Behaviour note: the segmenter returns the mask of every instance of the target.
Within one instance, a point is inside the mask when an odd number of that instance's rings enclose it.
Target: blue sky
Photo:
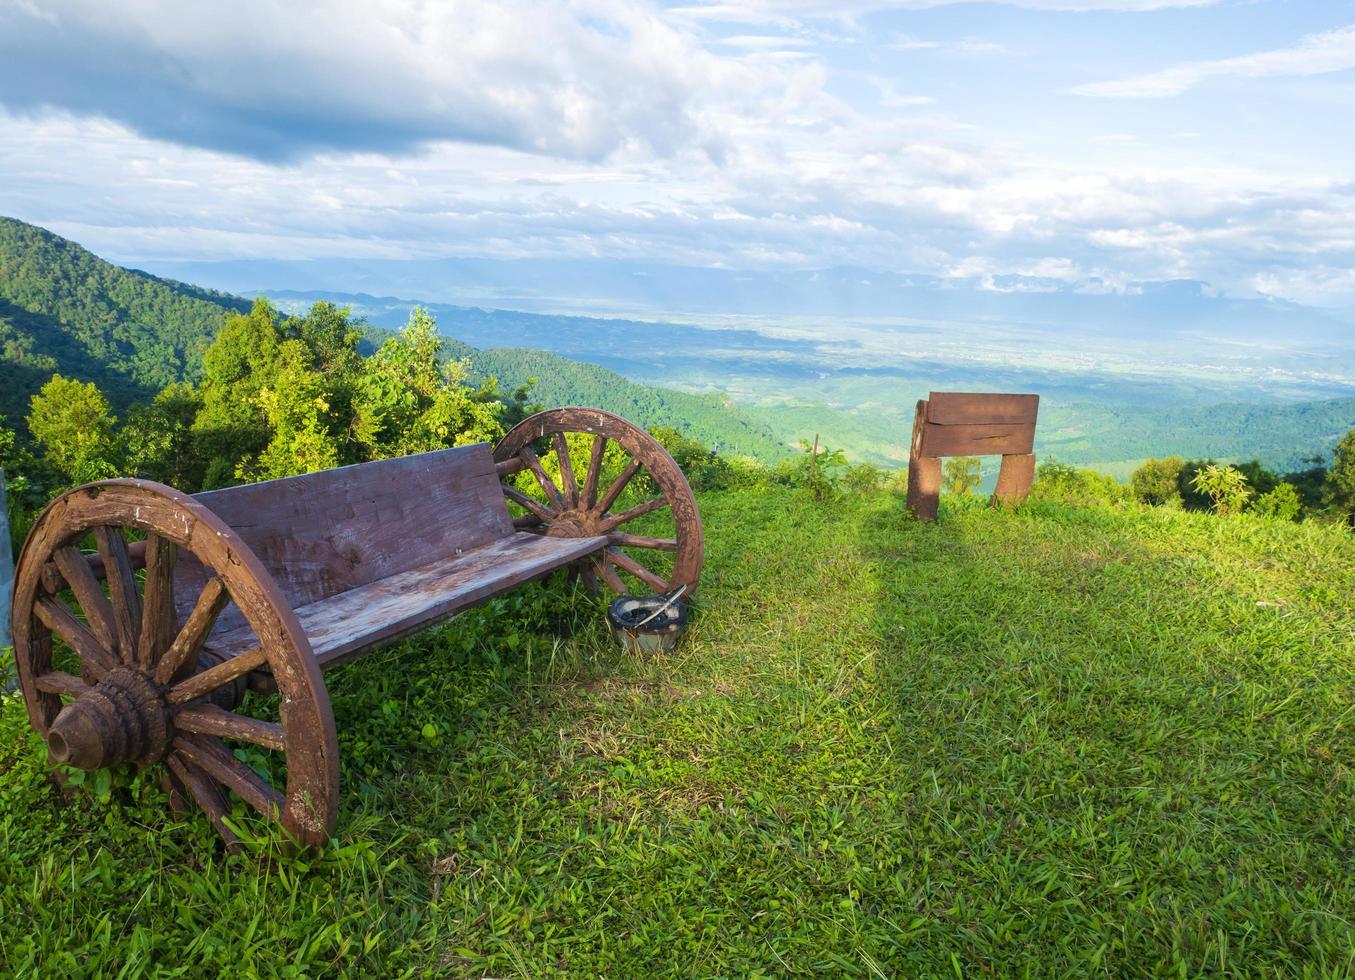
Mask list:
[[[1132,291],[1136,282],[1195,277],[1232,296],[1272,295],[1318,305],[1355,306],[1355,0],[1018,0],[1012,2],[755,0],[658,4],[629,0],[471,2],[242,0],[184,6],[159,0],[0,0],[0,212],[46,225],[124,263],[225,258],[573,257],[771,270],[850,266],[955,278],[982,287]]]

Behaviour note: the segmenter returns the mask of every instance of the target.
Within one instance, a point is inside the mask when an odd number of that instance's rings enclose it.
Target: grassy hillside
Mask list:
[[[0,217],[0,363],[8,380],[0,391],[0,416],[13,420],[27,414],[28,398],[55,371],[84,380],[94,380],[116,406],[149,395],[170,382],[197,377],[203,353],[230,310],[248,310],[247,301],[111,265],[69,240],[16,220]]]
[[[933,976],[1245,974],[1335,976],[1355,971],[1355,609],[1355,537],[1327,528],[1135,508],[1116,511],[1033,504],[1013,513],[947,505],[935,526],[905,520],[900,499],[886,493],[822,506],[791,490],[703,495],[709,549],[699,615],[683,650],[667,660],[616,655],[595,608],[556,582],[523,591],[329,676],[343,754],[340,837],[328,853],[307,863],[221,857],[204,819],[174,820],[152,784],[103,804],[57,793],[45,779],[44,753],[14,698],[0,704],[0,838],[0,973],[172,970],[457,975],[788,975]]]

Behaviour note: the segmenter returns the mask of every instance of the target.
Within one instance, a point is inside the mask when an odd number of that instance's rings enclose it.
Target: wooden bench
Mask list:
[[[325,842],[338,812],[338,747],[322,672],[565,566],[582,569],[588,582],[626,590],[625,574],[646,591],[696,586],[703,537],[693,497],[676,463],[650,435],[613,415],[588,409],[561,409],[535,416],[511,430],[495,449],[482,443],[192,495],[141,480],[109,480],[79,488],[55,500],[33,526],[17,569],[13,623],[16,659],[31,722],[45,737],[52,762],[91,770],[127,762],[164,765],[162,782],[176,806],[199,805],[231,846],[238,842],[225,821],[233,792],[305,846]],[[233,756],[232,741],[282,752],[286,762],[286,787],[275,788]],[[671,537],[632,535],[624,524],[664,510],[671,512]],[[250,693],[279,696],[276,712],[240,710]],[[555,454],[552,478],[537,451]],[[647,564],[631,552],[672,557]],[[588,455],[571,456],[570,439]],[[78,548],[91,535],[94,553]]]
[[[928,399],[917,402],[908,470],[908,505],[920,520],[935,520],[939,504],[943,457],[1001,455],[1002,461],[992,502],[1014,504],[1024,500],[1032,487],[1035,463],[1033,444],[1040,396],[1033,394],[931,392]]]

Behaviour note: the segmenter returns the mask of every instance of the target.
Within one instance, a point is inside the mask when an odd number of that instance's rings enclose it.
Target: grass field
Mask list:
[[[951,505],[931,527],[910,522],[893,494],[816,506],[791,490],[703,496],[709,543],[701,612],[680,655],[661,661],[616,655],[594,607],[560,583],[531,588],[330,676],[344,759],[340,836],[329,852],[306,863],[279,859],[266,839],[248,856],[223,859],[205,819],[174,820],[151,782],[115,788],[109,802],[56,792],[16,698],[0,712],[0,974],[331,975],[715,975],[1005,976],[1261,974],[1355,976],[1355,537],[1327,528],[1134,508],[1118,511],[1034,504],[1014,513]]]

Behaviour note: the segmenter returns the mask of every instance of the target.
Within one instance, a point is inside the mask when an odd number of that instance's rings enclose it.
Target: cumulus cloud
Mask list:
[[[1077,95],[1111,98],[1161,98],[1175,96],[1208,81],[1225,78],[1259,78],[1277,76],[1310,76],[1355,69],[1355,25],[1305,36],[1295,45],[1232,58],[1197,61],[1126,79],[1085,84],[1071,89]]]
[[[644,3],[594,0],[563,4],[542,0],[446,0],[433,4],[407,0],[239,0],[231,4],[179,4],[161,0],[44,0],[43,5],[0,0],[0,101],[14,113],[56,108],[114,119],[147,136],[274,161],[291,160],[324,151],[401,151],[442,140],[492,144],[580,159],[599,159],[634,144],[663,155],[710,138],[693,103],[698,93],[723,86],[746,88],[755,82],[733,60],[716,58]]]
[[[993,289],[1049,288],[1051,282],[1108,290],[1138,280],[1196,277],[1236,290],[1347,288],[1341,269],[1355,268],[1355,187],[1338,164],[1335,175],[1181,155],[1130,153],[1128,146],[1165,147],[1123,120],[1098,143],[1084,136],[1075,155],[1057,131],[1041,153],[1038,140],[1012,142],[948,114],[964,87],[910,71],[917,54],[879,37],[872,71],[836,68],[812,31],[696,27],[636,0],[424,4],[395,0],[319,8],[266,0],[239,0],[229,17],[177,16],[162,2],[129,0],[115,11],[89,0],[53,0],[37,12],[0,2],[0,211],[51,226],[118,260],[250,257],[583,257],[725,267],[859,267],[975,278]],[[831,6],[806,2],[753,5],[805,18]]]
[[[803,20],[821,19],[846,20],[884,10],[920,10],[960,4],[972,4],[976,0],[732,0],[709,0],[700,3],[684,4],[670,8],[670,13],[696,19],[737,23],[792,23]],[[1163,9],[1212,6],[1221,0],[989,0],[994,3],[1040,11],[1067,12],[1149,12]]]

